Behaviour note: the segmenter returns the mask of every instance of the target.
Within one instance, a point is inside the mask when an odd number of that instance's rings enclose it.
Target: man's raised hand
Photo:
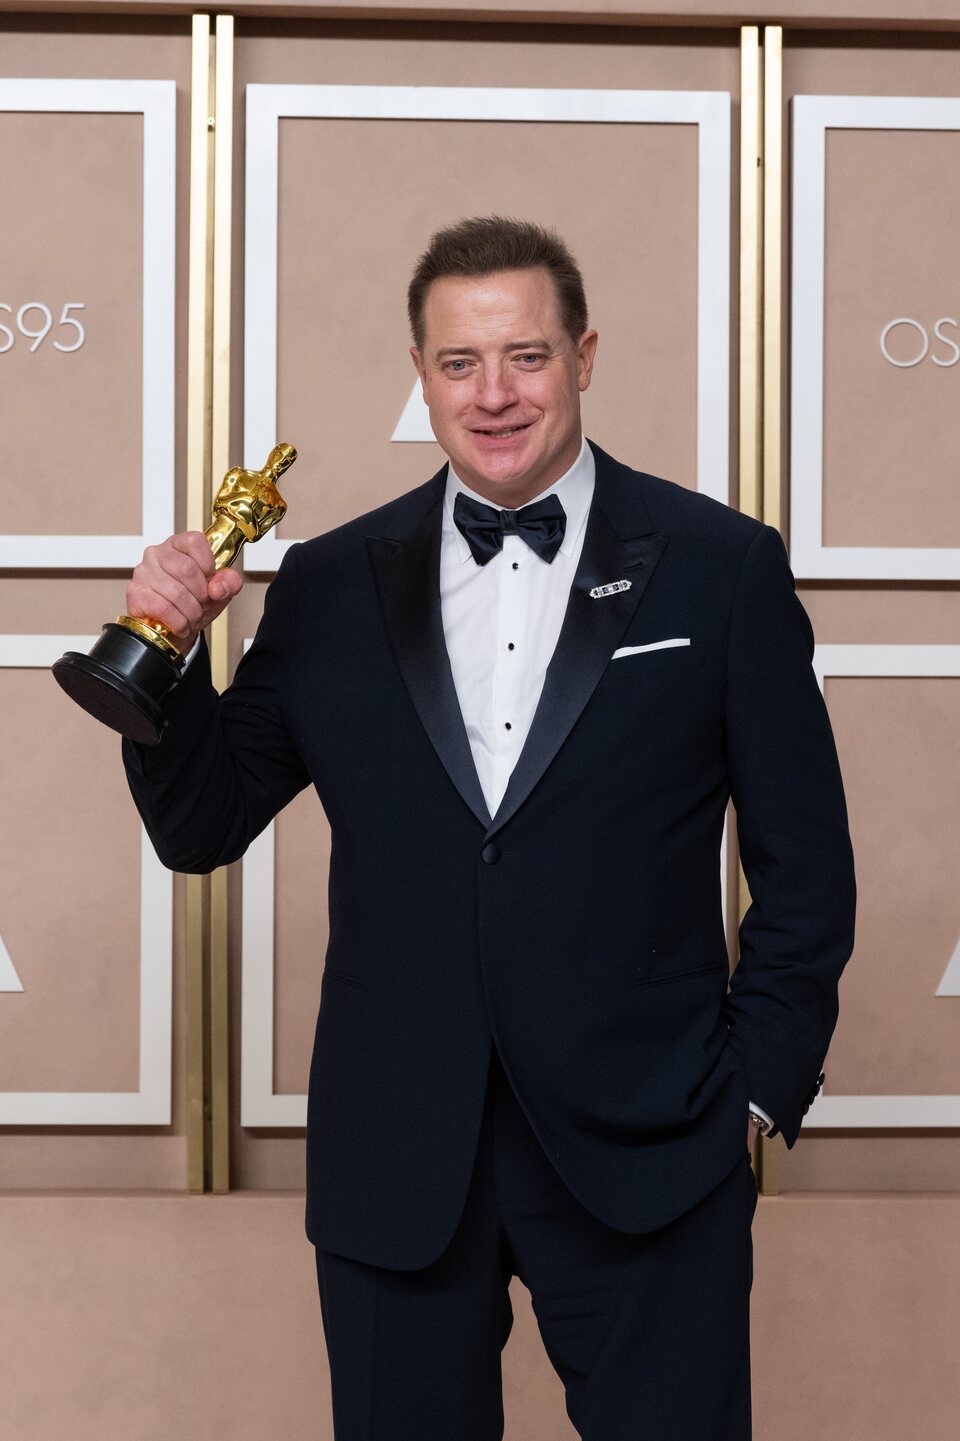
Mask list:
[[[126,612],[130,617],[158,620],[172,632],[175,642],[185,655],[190,650],[199,635],[221,612],[243,585],[243,577],[233,569],[215,570],[213,557],[207,537],[200,531],[187,531],[170,537],[161,544],[148,547],[133,573],[126,592]]]

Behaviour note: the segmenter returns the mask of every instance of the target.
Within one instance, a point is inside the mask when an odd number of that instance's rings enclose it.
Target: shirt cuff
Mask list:
[[[749,1101],[749,1108],[759,1116],[763,1118],[763,1123],[760,1128],[761,1135],[767,1136],[773,1128],[775,1124],[771,1117],[760,1107],[755,1102]]]
[[[190,650],[185,656],[181,675],[185,672],[197,654],[200,645],[201,637],[199,635]]]

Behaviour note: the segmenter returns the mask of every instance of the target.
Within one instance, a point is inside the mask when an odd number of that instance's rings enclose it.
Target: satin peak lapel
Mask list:
[[[429,740],[462,798],[485,827],[489,824],[490,816],[479,781],[459,705],[443,633],[439,588],[439,571],[442,505],[437,501],[407,538],[367,538],[384,619],[398,667]],[[442,501],[442,487],[437,490]]]
[[[627,541],[619,537],[604,513],[595,502],[590,512],[582,551],[558,642],[545,675],[544,685],[531,727],[499,808],[487,833],[488,837],[508,821],[538,783],[584,709],[627,628],[667,544],[667,534],[646,534]],[[593,599],[589,591],[623,578],[631,580],[631,588]]]

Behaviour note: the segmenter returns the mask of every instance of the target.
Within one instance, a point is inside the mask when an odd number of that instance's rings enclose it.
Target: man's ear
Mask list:
[[[418,375],[419,375],[422,385],[425,385],[426,379],[425,371],[420,352],[416,345],[413,345],[409,348],[409,352]]]
[[[578,346],[577,363],[579,391],[584,392],[589,386],[591,381],[593,367],[598,341],[598,332],[592,328],[583,333]]]

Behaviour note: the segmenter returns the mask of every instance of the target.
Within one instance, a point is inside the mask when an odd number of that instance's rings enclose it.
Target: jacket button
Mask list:
[[[499,847],[494,842],[489,842],[483,848],[481,852],[481,858],[486,864],[491,865],[495,864],[500,860],[501,854]]]

